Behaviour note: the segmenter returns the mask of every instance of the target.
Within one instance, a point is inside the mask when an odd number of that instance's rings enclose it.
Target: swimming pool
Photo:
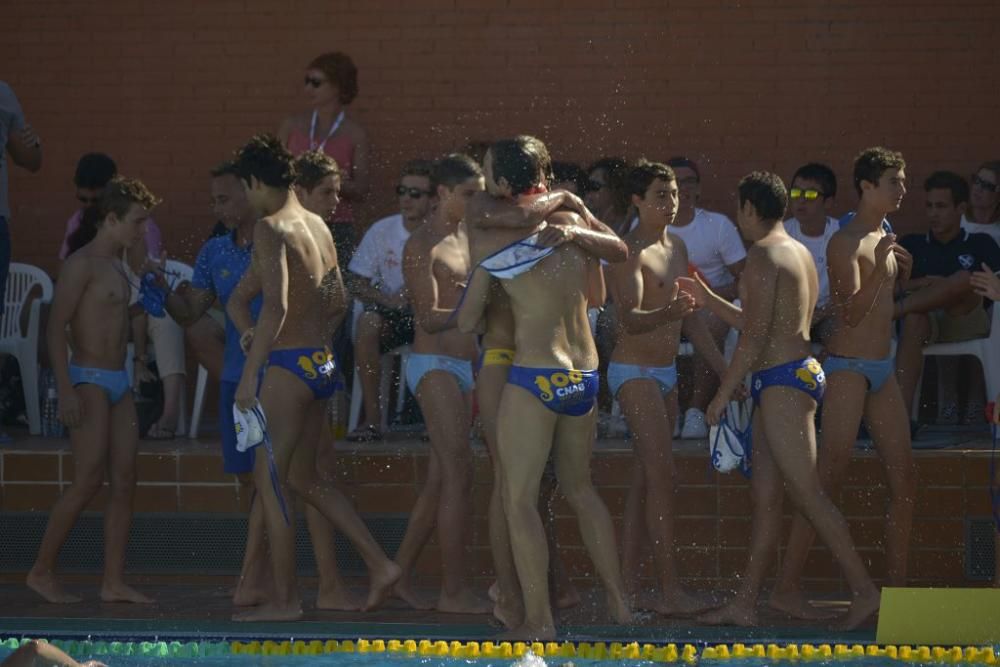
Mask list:
[[[820,665],[918,665],[963,664],[998,665],[998,647],[956,647],[851,645],[843,644],[726,644],[699,646],[692,645],[588,642],[512,643],[412,640],[379,640],[335,641],[309,640],[216,642],[65,640],[54,639],[52,643],[80,661],[96,659],[115,667],[136,667],[172,664],[197,665],[201,667],[233,667],[237,665],[307,664],[311,666],[364,667],[400,667],[404,665],[427,667],[510,667],[513,663],[525,667],[538,667],[571,664],[590,667],[655,665],[669,663],[690,665],[724,663],[741,667],[756,667],[788,662],[814,662]],[[23,640],[11,638],[0,642],[0,660],[7,657]]]

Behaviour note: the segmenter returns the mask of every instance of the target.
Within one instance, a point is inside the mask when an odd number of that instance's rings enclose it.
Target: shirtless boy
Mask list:
[[[688,274],[688,255],[682,239],[666,232],[678,208],[678,182],[670,166],[642,161],[628,173],[627,185],[640,222],[624,237],[629,249],[628,261],[608,268],[609,287],[618,312],[616,343],[607,372],[611,394],[618,399],[632,435],[636,458],[627,501],[623,534],[623,574],[630,594],[637,594],[641,545],[648,540],[652,544],[661,596],[650,603],[652,609],[663,615],[683,615],[701,612],[709,606],[682,590],[676,565],[673,532],[674,506],[674,472],[672,452],[673,423],[677,420],[677,372],[674,365],[682,330],[721,378],[727,368],[703,317],[688,317],[694,305],[691,295],[677,290],[676,279]]]
[[[829,354],[823,364],[827,380],[826,397],[822,409],[822,432],[817,465],[824,492],[834,497],[847,470],[862,416],[884,467],[890,492],[887,521],[886,555],[889,585],[904,586],[917,483],[911,448],[909,417],[894,371],[895,363],[891,348],[893,329],[894,293],[897,282],[908,279],[910,256],[882,226],[886,215],[897,211],[905,193],[905,164],[900,154],[879,147],[864,150],[855,161],[854,180],[860,199],[857,214],[831,238],[826,254],[836,321],[826,347]],[[822,618],[822,614],[810,605],[801,591],[800,580],[815,533],[801,513],[794,521],[781,572],[769,602],[772,607],[800,618]]]
[[[235,394],[235,404],[244,414],[256,406],[258,393],[263,414],[268,417],[266,447],[255,458],[254,477],[265,519],[274,572],[274,596],[269,603],[234,617],[239,621],[292,620],[302,617],[301,602],[296,584],[293,519],[284,504],[284,484],[316,508],[354,543],[369,569],[370,587],[365,609],[375,608],[387,597],[400,572],[379,547],[345,497],[316,475],[316,444],[323,441],[326,401],[335,392],[335,366],[328,345],[335,326],[346,307],[332,236],[322,219],[304,209],[291,188],[294,178],[293,158],[274,136],[256,136],[237,152],[236,163],[251,205],[261,216],[254,229],[252,266],[230,299],[227,312],[240,332],[250,340],[246,363]],[[248,303],[259,290],[263,297],[259,320],[252,328]]]
[[[551,225],[539,235],[539,245],[573,242],[596,257],[612,262],[623,261],[627,252],[624,243],[607,227],[592,217],[581,201],[566,191],[546,192],[545,179],[552,162],[543,143],[534,137],[522,136],[494,145],[502,152],[501,160],[520,159],[530,166],[514,189],[515,198],[500,198],[484,192],[474,197],[466,207],[473,266],[506,245],[523,239],[550,216],[563,207],[587,217],[588,229]],[[476,395],[479,414],[493,466],[494,477],[488,512],[491,547],[497,579],[494,615],[509,629],[519,626],[523,618],[523,606],[512,553],[501,493],[503,483],[497,448],[497,415],[501,397],[514,357],[514,321],[509,299],[498,282],[493,280],[485,312],[485,329],[481,341],[480,369],[476,379]],[[552,584],[556,608],[570,607],[579,602],[579,597],[561,563],[553,525],[546,524]],[[554,477],[547,472],[543,479],[540,505],[546,508],[556,489]],[[475,328],[477,321],[467,322],[468,313],[464,308],[459,314],[459,326],[469,330]]]
[[[587,315],[588,295],[603,302],[603,285],[598,262],[575,242],[537,250],[537,240],[511,245],[506,230],[484,233],[487,243],[494,233],[506,247],[473,274],[466,300],[470,306],[463,316],[463,324],[480,319],[489,294],[492,276],[499,277],[510,300],[515,324],[515,357],[500,402],[497,431],[503,490],[502,495],[510,533],[519,537],[511,543],[524,603],[524,622],[509,634],[518,638],[544,639],[556,636],[548,589],[548,550],[537,504],[540,480],[551,450],[560,488],[579,519],[582,536],[607,591],[610,612],[618,623],[629,623],[632,617],[622,582],[611,517],[590,480],[590,465],[597,387],[597,356]],[[490,194],[508,199],[524,188],[524,178],[537,179],[540,170],[534,153],[504,150],[500,141],[485,157],[485,171]],[[578,216],[571,213],[552,214],[546,223],[583,226]],[[571,237],[575,230],[559,232]]]
[[[73,481],[54,506],[34,564],[27,577],[27,585],[53,604],[79,602],[81,598],[66,591],[54,575],[58,553],[81,512],[101,489],[108,470],[109,499],[104,518],[105,563],[100,595],[102,601],[148,603],[152,600],[124,583],[125,552],[131,521],[136,480],[137,418],[125,362],[128,339],[130,287],[121,261],[123,250],[142,239],[145,222],[157,200],[139,180],[118,177],[107,185],[92,216],[85,217],[80,226],[96,225],[91,241],[71,255],[62,266],[47,329],[48,349],[57,384],[60,420],[68,427],[75,471]],[[67,354],[68,341],[72,341],[72,363]]]
[[[845,519],[821,489],[816,469],[815,412],[826,384],[823,369],[810,354],[809,330],[818,295],[818,278],[809,250],[786,234],[782,221],[787,205],[787,192],[779,177],[767,172],[754,172],[743,178],[739,185],[738,225],[745,238],[753,242],[739,289],[743,310],[715,294],[698,279],[680,279],[684,289],[692,289],[698,302],[742,332],[733,359],[707,414],[709,423],[718,425],[732,395],[748,372],[752,371],[751,392],[755,407],[752,430],[753,466],[751,489],[753,504],[751,545],[748,565],[735,598],[723,608],[699,617],[705,623],[750,626],[757,623],[756,604],[763,581],[780,539],[783,497],[786,490],[799,510],[811,522],[844,571],[854,599],[843,626],[854,629],[878,609],[879,595],[853,545]]]
[[[405,574],[396,587],[396,594],[415,607],[424,606],[409,587],[414,565],[436,521],[442,561],[442,586],[435,608],[439,611],[455,613],[483,613],[490,609],[485,599],[480,599],[470,590],[466,570],[467,537],[471,516],[472,461],[469,440],[471,421],[472,364],[476,351],[475,336],[459,331],[455,315],[470,268],[468,240],[463,220],[467,201],[484,187],[481,169],[470,157],[456,153],[438,160],[431,173],[431,183],[439,202],[426,223],[412,233],[405,246],[403,256],[404,277],[417,325],[406,371],[406,384],[417,398],[427,426],[431,447],[428,477],[417,500],[396,559]]]

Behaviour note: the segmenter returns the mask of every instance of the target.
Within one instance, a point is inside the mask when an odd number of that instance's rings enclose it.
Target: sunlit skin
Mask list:
[[[981,224],[995,224],[1000,223],[1000,188],[998,184],[999,175],[992,170],[984,168],[976,172],[971,185],[969,211],[972,221]]]
[[[302,205],[308,210],[320,216],[324,221],[329,222],[333,219],[333,215],[340,201],[340,192],[341,180],[338,174],[330,174],[325,177],[311,189],[297,186],[296,192]]]

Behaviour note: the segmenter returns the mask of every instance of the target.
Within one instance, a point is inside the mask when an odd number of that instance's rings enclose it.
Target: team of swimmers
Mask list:
[[[320,608],[371,610],[393,595],[415,607],[462,613],[492,613],[514,638],[545,639],[556,635],[549,581],[559,554],[551,552],[537,501],[549,466],[574,513],[616,623],[628,624],[637,608],[719,624],[753,625],[758,595],[781,536],[781,504],[786,490],[799,514],[770,606],[801,618],[822,618],[799,588],[802,565],[815,531],[843,569],[853,596],[843,627],[855,628],[876,613],[880,594],[853,545],[846,521],[829,496],[844,469],[863,414],[884,464],[891,494],[887,525],[888,582],[904,584],[916,485],[907,411],[890,364],[894,308],[913,261],[884,222],[905,194],[905,164],[899,154],[880,147],[861,152],[854,165],[854,182],[861,198],[856,215],[831,237],[827,259],[835,318],[822,365],[813,355],[810,332],[820,284],[812,256],[783,227],[789,196],[780,178],[768,172],[750,172],[738,184],[737,226],[750,246],[736,301],[715,293],[691,267],[685,243],[668,230],[678,210],[678,178],[666,164],[641,161],[628,172],[626,187],[637,218],[621,238],[567,191],[548,191],[552,163],[543,142],[526,135],[492,143],[481,163],[455,153],[436,160],[429,178],[437,204],[404,246],[403,272],[417,327],[404,378],[424,413],[432,451],[427,474],[396,558],[390,560],[331,480],[326,403],[337,390],[338,373],[330,342],[349,309],[336,247],[325,219],[337,207],[341,176],[333,159],[312,151],[296,160],[276,137],[261,134],[253,138],[213,175],[230,178],[231,189],[212,196],[245,197],[246,210],[225,220],[231,232],[205,244],[190,288],[174,290],[162,274],[162,259],[147,267],[160,278],[143,285],[180,321],[195,321],[219,298],[227,312],[222,408],[232,410],[232,433],[225,435],[227,469],[249,471],[242,480],[255,491],[244,565],[234,599],[240,621],[295,620],[304,613],[295,574],[292,498],[303,499],[320,570]],[[58,281],[47,335],[63,420],[69,428],[77,473],[53,509],[28,585],[51,602],[75,602],[54,575],[56,556],[76,519],[110,472],[102,600],[147,603],[149,598],[124,582],[124,556],[135,484],[136,418],[125,365],[132,285],[121,264],[122,251],[137,242],[156,199],[139,180],[113,179],[85,221],[90,239],[66,260]],[[681,587],[674,546],[672,436],[677,417],[675,361],[683,333],[719,377],[719,388],[705,413],[709,425],[723,424],[729,403],[751,396],[753,524],[749,562],[734,599],[721,606]],[[591,482],[590,463],[595,433],[598,355],[588,310],[610,299],[616,304],[615,346],[606,377],[628,424],[637,459],[621,551],[610,514]],[[496,580],[490,601],[470,588],[465,561],[472,481],[469,442],[473,389],[494,470],[488,523]],[[332,529],[348,536],[368,566],[370,585],[366,600],[355,600],[338,575],[332,552]],[[436,602],[424,601],[412,585],[413,565],[436,527],[443,580]],[[708,311],[741,333],[728,363],[697,311]],[[638,561],[644,543],[653,546],[658,590],[641,590]],[[818,465],[815,415],[821,408],[824,427]]]

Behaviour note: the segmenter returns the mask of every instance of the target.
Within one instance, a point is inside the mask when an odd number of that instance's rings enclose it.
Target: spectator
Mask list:
[[[620,236],[626,233],[626,224],[631,222],[629,196],[625,181],[629,169],[625,159],[614,157],[605,157],[592,164],[587,171],[588,177],[584,199],[587,206],[595,216],[610,227]]]
[[[701,272],[709,286],[719,295],[731,301],[737,297],[737,280],[745,265],[746,251],[737,228],[726,215],[697,207],[700,196],[700,170],[694,161],[684,157],[674,157],[666,162],[675,172],[679,189],[679,207],[675,220],[667,230],[684,241],[688,251],[689,262]],[[717,377],[699,353],[693,359],[693,391],[690,405],[685,412],[680,437],[684,439],[706,438],[708,434],[704,411],[717,389]],[[705,310],[696,315],[704,318],[718,347],[722,350],[729,327],[722,320]]]
[[[310,150],[321,150],[335,160],[342,176],[340,193],[341,201],[330,222],[340,264],[345,267],[352,257],[356,244],[354,206],[367,194],[369,187],[369,147],[366,130],[351,116],[347,115],[348,108],[359,92],[357,68],[349,56],[339,51],[320,55],[307,65],[304,82],[305,92],[312,107],[310,112],[291,115],[282,122],[277,134],[282,142],[296,156]]]
[[[412,343],[414,334],[413,316],[402,273],[403,249],[412,232],[425,222],[436,201],[430,177],[433,164],[425,160],[413,160],[404,166],[396,193],[399,198],[401,212],[378,221],[367,231],[348,267],[347,280],[349,291],[362,305],[363,310],[355,328],[355,354],[362,392],[365,421],[347,437],[351,441],[365,441],[382,439],[379,389],[380,355],[394,348]]]
[[[972,184],[969,207],[962,219],[962,227],[971,233],[987,233],[1000,245],[1000,184],[1000,160],[993,160],[982,163],[972,178]]]
[[[14,92],[6,82],[0,81],[0,317],[3,313],[3,303],[7,278],[11,259],[11,243],[9,224],[11,212],[8,198],[7,153],[13,163],[32,172],[36,172],[41,168],[42,160],[41,142],[31,126],[26,123],[20,104]]]
[[[552,168],[551,189],[556,190],[566,190],[578,196],[582,197],[587,191],[588,180],[587,175],[579,165],[572,163],[556,161],[552,163]]]
[[[827,270],[827,244],[839,228],[838,220],[829,215],[837,190],[836,177],[831,168],[824,164],[810,163],[799,168],[792,179],[789,194],[792,217],[784,222],[787,233],[805,246],[814,258],[819,282],[819,294],[812,322],[811,340],[824,343],[831,332],[833,323],[833,308],[830,302],[830,285]]]
[[[900,243],[913,257],[912,274],[905,286],[907,293],[896,305],[896,317],[903,320],[896,359],[896,371],[905,404],[911,406],[923,366],[923,346],[940,342],[956,342],[988,336],[990,323],[981,296],[974,291],[970,274],[983,264],[1000,271],[1000,248],[989,235],[971,233],[961,228],[961,220],[969,205],[969,186],[963,178],[951,172],[934,172],[925,182],[927,216],[929,221],[929,233],[908,235]],[[966,418],[982,420],[984,384],[982,372],[969,373]]]
[[[180,413],[186,372],[183,330],[169,314],[163,317],[148,317],[145,333],[153,344],[157,372],[163,384],[164,404],[161,416],[145,435],[145,439],[169,440],[174,438]],[[107,184],[117,173],[117,167],[112,158],[102,153],[89,153],[82,156],[78,162],[74,177],[76,197],[82,206],[68,219],[59,258],[64,261],[70,252],[70,238],[79,229],[85,209],[97,203]],[[129,271],[129,279],[133,286],[137,286],[148,258],[159,259],[163,255],[161,231],[150,216],[145,223],[143,241],[127,249],[125,266]],[[141,331],[134,336],[136,371],[133,376],[135,381],[148,376],[148,366],[151,360]],[[138,298],[134,289],[133,299]]]

